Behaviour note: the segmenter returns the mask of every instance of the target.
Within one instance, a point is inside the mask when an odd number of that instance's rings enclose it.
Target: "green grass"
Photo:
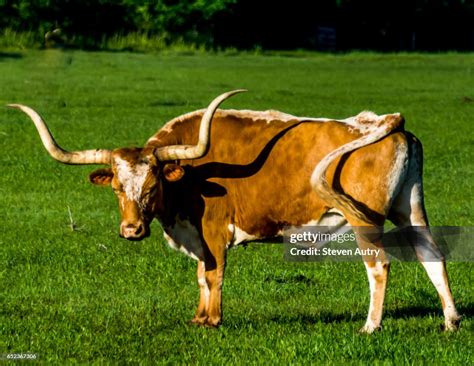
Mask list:
[[[230,251],[224,289],[224,325],[217,330],[189,326],[198,298],[194,261],[166,247],[158,224],[152,224],[152,237],[137,244],[118,239],[118,210],[112,191],[91,186],[86,179],[92,167],[58,165],[45,152],[31,122],[20,112],[0,107],[0,240],[1,326],[0,353],[36,352],[42,361],[93,363],[108,362],[209,364],[234,363],[317,363],[472,364],[474,359],[474,267],[472,263],[448,263],[448,268],[455,299],[464,318],[460,331],[449,335],[439,330],[443,321],[437,294],[418,263],[393,263],[386,303],[383,331],[370,336],[358,335],[368,308],[368,287],[363,263],[290,263],[283,260],[283,247],[276,245],[252,245]],[[239,54],[151,54],[30,51],[17,53],[0,53],[0,104],[19,103],[30,105],[42,114],[60,144],[69,149],[142,145],[163,123],[180,114],[206,106],[212,98],[226,90],[245,87],[251,91],[225,102],[225,108],[278,109],[292,114],[343,118],[367,109],[380,113],[400,111],[406,116],[407,128],[423,140],[425,151],[425,187],[427,210],[433,225],[473,225],[473,176],[474,54],[420,55],[367,54],[329,55],[294,53],[261,55]],[[80,231],[70,230],[68,206]]]

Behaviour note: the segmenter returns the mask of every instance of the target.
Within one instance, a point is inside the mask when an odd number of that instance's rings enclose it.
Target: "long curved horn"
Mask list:
[[[239,89],[222,94],[213,100],[209,105],[201,120],[199,132],[199,140],[197,145],[174,145],[157,148],[154,155],[161,161],[172,160],[195,159],[202,157],[208,151],[210,135],[210,125],[214,114],[219,105],[228,98],[238,93],[244,92],[248,91],[245,89]]]
[[[67,164],[79,164],[83,165],[88,164],[102,164],[109,165],[111,162],[111,151],[98,149],[93,150],[89,150],[69,152],[61,148],[54,139],[46,124],[38,113],[29,107],[19,104],[8,104],[9,107],[21,110],[31,118],[36,127],[46,151],[47,150],[51,157],[60,162]]]

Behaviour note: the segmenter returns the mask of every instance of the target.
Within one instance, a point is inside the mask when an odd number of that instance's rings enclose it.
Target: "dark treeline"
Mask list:
[[[474,0],[267,0],[43,0],[0,0],[0,29],[10,29],[16,31],[34,31],[41,40],[45,33],[61,27],[63,38],[71,40],[71,46],[96,48],[105,37],[136,32],[152,37],[161,37],[170,43],[179,40],[212,48],[271,49],[291,49],[300,48],[320,50],[348,50],[352,49],[389,51],[410,50],[474,50]]]

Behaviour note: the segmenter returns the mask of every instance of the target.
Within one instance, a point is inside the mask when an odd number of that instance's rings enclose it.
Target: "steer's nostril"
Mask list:
[[[142,234],[144,230],[143,225],[139,225],[136,229],[135,231],[135,235],[140,235]]]

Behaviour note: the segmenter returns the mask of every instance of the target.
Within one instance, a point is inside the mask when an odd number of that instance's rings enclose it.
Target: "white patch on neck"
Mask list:
[[[116,164],[118,175],[119,180],[122,185],[128,199],[132,201],[139,202],[140,200],[142,189],[147,175],[150,169],[148,165],[144,163],[131,166],[126,160],[116,158]]]

